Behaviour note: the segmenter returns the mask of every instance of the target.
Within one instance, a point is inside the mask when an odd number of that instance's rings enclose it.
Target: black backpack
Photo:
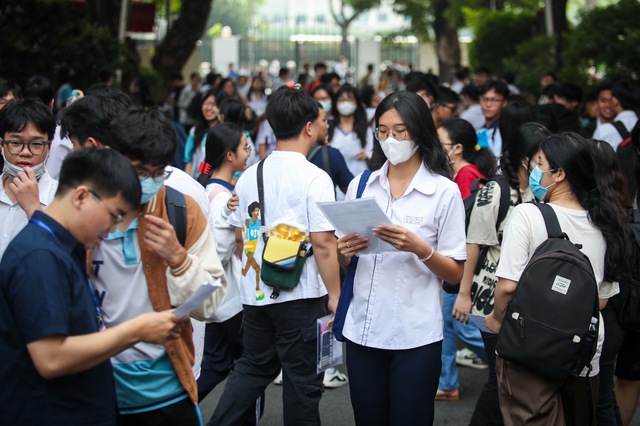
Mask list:
[[[591,371],[590,362],[597,349],[599,310],[598,289],[592,266],[587,256],[580,251],[578,246],[572,243],[562,231],[554,211],[549,205],[533,203],[541,210],[549,238],[537,248],[522,273],[512,300],[508,304],[497,341],[496,352],[503,358],[547,378],[564,380],[571,376],[579,376],[585,366]]]
[[[187,222],[186,200],[184,194],[169,186],[165,186],[166,193],[165,204],[166,202],[167,213],[169,221],[175,230],[177,238],[181,245],[184,247],[186,242]]]
[[[640,211],[633,209],[633,220],[631,223],[631,228],[633,232],[633,240],[631,244],[631,251],[619,269],[619,275],[618,279],[620,287],[620,293],[615,296],[610,300],[616,312],[619,323],[626,329],[632,331],[640,330]]]
[[[470,221],[471,213],[476,203],[476,199],[484,195],[479,195],[483,187],[487,185],[490,181],[495,181],[500,186],[501,194],[497,220],[495,226],[497,231],[500,225],[507,215],[510,204],[510,187],[506,177],[503,175],[497,175],[489,179],[483,178],[477,178],[472,182],[470,195],[463,200],[465,211],[465,233],[468,233],[468,229]],[[484,262],[490,247],[486,246],[481,249],[474,275],[478,273]],[[459,292],[459,284],[454,284],[443,282],[443,290],[448,293],[454,294]],[[478,203],[482,205],[482,199]],[[491,200],[486,200],[487,204]]]

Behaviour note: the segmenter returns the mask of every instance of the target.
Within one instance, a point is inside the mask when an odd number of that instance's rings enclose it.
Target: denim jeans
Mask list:
[[[456,364],[457,338],[462,341],[478,356],[485,362],[488,362],[482,337],[478,328],[471,323],[465,324],[458,321],[451,315],[457,295],[444,292],[443,296],[444,336],[442,350],[442,371],[440,377],[438,389],[450,391],[459,388],[458,372]]]

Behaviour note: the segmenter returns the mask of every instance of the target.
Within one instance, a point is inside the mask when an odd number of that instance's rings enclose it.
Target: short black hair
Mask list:
[[[478,88],[474,85],[470,84],[466,84],[462,89],[461,92],[461,96],[467,96],[472,100],[476,102],[479,102],[479,98],[480,96]]]
[[[275,135],[278,140],[285,140],[299,135],[306,124],[315,121],[319,114],[319,110],[313,98],[298,89],[290,88],[283,88],[272,94],[267,106],[265,114],[268,121]]]
[[[596,99],[598,98],[601,92],[606,91],[611,91],[612,89],[612,85],[610,82],[606,82],[606,81],[601,83],[596,87],[595,92]]]
[[[132,103],[128,95],[116,89],[101,93],[83,97],[64,109],[61,114],[61,137],[74,136],[82,145],[90,136],[104,145],[111,120],[121,111],[127,109]]]
[[[481,95],[483,95],[491,90],[493,90],[498,94],[502,96],[506,99],[509,99],[510,91],[508,87],[504,82],[498,80],[494,80],[489,82],[480,88]]]
[[[156,166],[165,166],[171,163],[174,157],[176,149],[176,142],[175,133],[170,122],[159,109],[136,106],[132,106],[116,115],[110,124],[105,144],[118,151],[129,159]]]
[[[416,93],[420,91],[425,91],[429,95],[433,96],[436,101],[437,99],[437,92],[436,87],[424,73],[416,72],[415,73],[411,73],[406,82],[406,90],[410,92]]]
[[[613,84],[612,91],[612,96],[616,98],[624,110],[634,110],[640,107],[640,86],[631,80],[627,79],[622,79]]]
[[[477,75],[478,74],[484,74],[491,75],[491,71],[487,66],[481,65],[479,66],[478,66],[474,69],[474,73]]]
[[[35,97],[41,99],[45,105],[49,105],[54,98],[54,90],[51,82],[48,78],[41,75],[34,75],[26,80],[22,87],[23,97]]]
[[[59,183],[56,196],[61,196],[71,189],[83,184],[88,186],[102,198],[111,198],[120,195],[125,202],[133,209],[138,207],[142,196],[140,183],[134,168],[126,158],[115,150],[102,148],[88,148],[71,152],[65,159],[62,164],[59,177]]]
[[[457,105],[460,101],[460,97],[456,92],[451,89],[444,86],[438,86],[436,94],[437,102],[434,102],[442,105],[450,103],[454,103]]]
[[[52,141],[55,131],[56,125],[55,118],[51,109],[38,98],[27,98],[8,103],[5,107],[0,110],[0,138],[4,138],[6,133],[13,132],[22,132],[30,123],[34,126],[41,132],[47,134],[48,141]]]
[[[19,85],[13,82],[8,81],[1,84],[0,85],[0,97],[4,97],[7,96],[10,92],[16,98],[21,98],[22,96],[22,91]]]
[[[557,85],[557,89],[555,94],[558,98],[562,98],[568,101],[582,102],[583,95],[582,90],[579,85],[569,82],[562,82]]]

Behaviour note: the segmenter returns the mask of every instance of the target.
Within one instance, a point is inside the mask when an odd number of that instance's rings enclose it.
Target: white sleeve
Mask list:
[[[537,210],[534,205],[532,210],[527,212],[526,204],[522,204],[515,207],[509,217],[504,232],[500,260],[496,272],[496,276],[518,282],[523,271],[529,261],[532,251],[532,247],[531,216],[536,214],[533,209]],[[542,229],[546,229],[541,215],[538,210],[536,218],[542,221]]]
[[[335,190],[332,182],[330,178],[325,172],[316,176],[318,177],[313,179],[307,197],[307,203],[309,226],[309,232],[317,232],[334,231],[334,227],[325,216],[317,205],[318,202],[328,202],[335,201]]]

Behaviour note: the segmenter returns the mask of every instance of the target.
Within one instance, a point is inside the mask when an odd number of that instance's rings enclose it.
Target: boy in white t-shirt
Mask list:
[[[266,116],[277,138],[276,150],[264,161],[264,207],[259,202],[256,164],[243,173],[235,188],[240,204],[228,220],[242,236],[244,244],[242,259],[243,273],[240,284],[241,300],[244,306],[243,337],[245,351],[235,365],[209,425],[236,425],[246,410],[276,377],[282,367],[283,372],[284,412],[285,424],[321,424],[318,407],[322,392],[323,374],[316,374],[316,319],[327,314],[327,292],[329,296],[328,309],[335,312],[340,292],[336,242],[333,228],[318,208],[316,202],[334,201],[333,183],[325,172],[307,161],[305,156],[317,139],[318,107],[311,97],[296,89],[281,89],[272,96],[266,111]],[[260,280],[264,242],[260,232],[265,226],[270,235],[295,241],[308,240],[313,247],[313,255],[307,258],[299,283],[293,290],[277,292]]]

